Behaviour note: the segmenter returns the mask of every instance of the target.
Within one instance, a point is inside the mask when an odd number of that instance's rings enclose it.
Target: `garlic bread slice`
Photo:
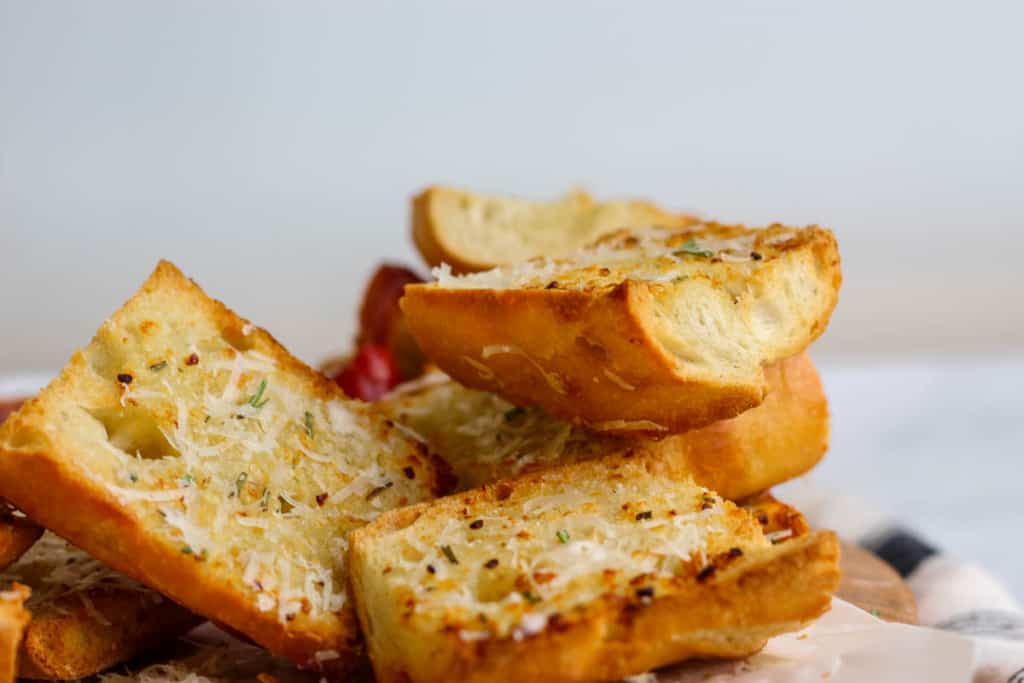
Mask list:
[[[272,651],[331,676],[343,676],[362,652],[355,617],[346,591],[345,534],[388,509],[432,498],[439,490],[439,470],[420,445],[399,434],[372,406],[346,398],[336,385],[299,362],[266,333],[212,299],[171,264],[163,261],[132,299],[103,324],[90,345],[75,353],[58,378],[0,427],[0,493],[29,516],[114,569],[153,588],[191,610],[236,629]]]
[[[376,404],[450,464],[459,491],[545,468],[629,453],[632,457],[679,476],[691,475],[698,483],[737,501],[809,471],[824,455],[828,446],[829,426],[828,404],[816,368],[806,352],[767,366],[768,395],[762,404],[732,419],[719,421],[700,429],[659,438],[642,435],[623,436],[593,431],[551,416],[539,408],[520,408],[492,393],[471,389],[436,371],[403,386]]]
[[[509,680],[553,682],[614,680],[692,657],[739,657],[757,652],[772,635],[798,629],[827,610],[838,581],[838,541],[832,532],[808,533],[774,545],[751,514],[692,482],[652,473],[633,460],[613,464],[589,462],[545,471],[389,513],[351,535],[350,570],[358,610],[378,682],[431,683],[450,680],[482,682]]]
[[[478,193],[442,186],[430,186],[415,197],[412,203],[412,234],[418,250],[429,265],[436,266],[446,263],[456,272],[474,272],[529,259],[538,255],[559,256],[566,255],[604,235],[629,225],[658,225],[668,227],[680,227],[699,222],[693,215],[665,211],[649,202],[636,200],[617,200],[598,202],[585,192],[576,190],[554,200],[536,201],[514,197]]]
[[[697,229],[620,231],[564,258],[542,258],[480,273],[454,277],[447,268],[435,269],[438,282],[407,286],[402,304],[410,330],[427,357],[462,384],[495,393],[520,406],[538,405],[553,415],[600,431],[666,434],[697,428],[734,416],[763,402],[767,389],[764,366],[801,352],[824,331],[837,300],[841,278],[838,249],[832,233],[819,227],[797,228],[776,225],[761,230],[705,223]]]

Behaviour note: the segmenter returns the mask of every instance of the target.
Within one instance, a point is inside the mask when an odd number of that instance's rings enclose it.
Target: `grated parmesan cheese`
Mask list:
[[[563,258],[538,257],[524,262],[503,266],[486,271],[455,276],[446,264],[432,270],[439,286],[454,289],[503,289],[545,287],[551,282],[558,282],[560,288],[575,288],[611,283],[622,279],[622,273],[628,272],[631,279],[654,282],[668,282],[691,271],[695,258],[713,257],[724,261],[741,262],[754,260],[751,254],[762,233],[757,230],[730,237],[693,236],[703,230],[717,230],[713,226],[695,225],[681,231],[674,231],[656,227],[625,232],[581,249]],[[766,244],[778,244],[791,238],[796,230],[784,230],[770,237]]]

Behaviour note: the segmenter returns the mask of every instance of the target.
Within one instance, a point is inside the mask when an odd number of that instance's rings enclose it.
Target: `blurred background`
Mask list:
[[[439,182],[545,199],[578,185],[601,197],[641,197],[729,221],[819,223],[836,230],[847,277],[831,328],[814,349],[834,405],[834,451],[813,477],[900,515],[938,544],[992,569],[1024,597],[1024,553],[995,542],[1019,536],[1021,487],[1017,461],[1024,453],[1024,275],[1024,109],[1022,3],[740,2],[692,5],[672,2],[365,3],[199,2],[1,2],[0,10],[0,373],[54,370],[127,297],[161,257],[173,260],[215,295],[264,326],[311,363],[348,346],[364,279],[381,259],[417,262],[408,235],[408,199],[426,184]]]

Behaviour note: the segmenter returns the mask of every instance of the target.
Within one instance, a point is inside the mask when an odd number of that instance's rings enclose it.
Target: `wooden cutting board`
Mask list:
[[[896,571],[889,565],[872,553],[852,543],[842,542],[840,567],[841,565],[842,576],[838,592],[839,597],[887,621],[917,624],[917,608],[912,592]]]

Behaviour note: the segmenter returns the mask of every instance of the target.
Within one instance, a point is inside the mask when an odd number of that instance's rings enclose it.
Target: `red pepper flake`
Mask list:
[[[751,251],[750,254],[750,258],[755,261],[759,261],[763,259],[763,255],[756,251]]]
[[[126,385],[131,384],[133,380],[133,375],[125,373],[117,374],[117,381],[121,383]]]
[[[470,523],[469,527],[472,529],[477,530],[483,527],[484,523],[482,519],[477,519]]]
[[[500,561],[496,558],[492,558],[487,561],[483,566],[488,569],[493,569],[497,567]]]
[[[655,589],[649,586],[647,587],[643,587],[636,590],[636,596],[639,598],[648,600],[654,598]]]
[[[431,574],[435,574],[436,573],[436,569],[435,568],[432,564],[427,564],[426,567],[427,572]]]
[[[318,506],[323,506],[328,497],[328,493],[324,492],[319,494],[315,497],[316,503],[317,501]]]
[[[732,547],[728,552],[729,557],[735,558],[743,555],[742,549],[738,547]]]
[[[403,468],[403,472],[406,477],[411,480],[415,478],[415,471],[413,467],[409,466]]]
[[[712,564],[707,566],[700,570],[696,577],[698,582],[703,582],[713,576],[716,570],[716,566]]]
[[[652,519],[653,515],[652,511],[644,511],[640,512],[635,515],[635,520],[638,521],[644,520],[648,520]]]
[[[193,352],[188,357],[186,360],[186,365],[191,366],[197,365],[199,362],[199,358],[197,354]]]

